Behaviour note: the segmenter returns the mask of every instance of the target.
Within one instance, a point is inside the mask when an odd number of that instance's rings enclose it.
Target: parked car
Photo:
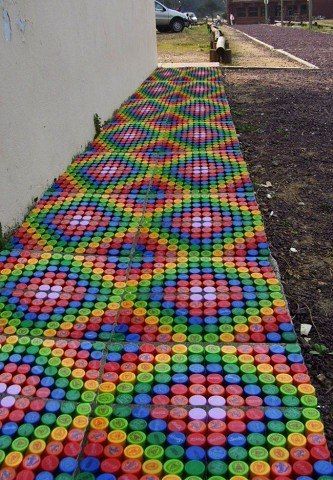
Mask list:
[[[166,7],[162,3],[155,1],[156,28],[160,32],[172,31],[176,33],[182,32],[185,27],[189,25],[189,20],[186,14]]]
[[[195,25],[198,23],[198,19],[194,12],[186,12],[186,14],[189,20],[190,24]]]

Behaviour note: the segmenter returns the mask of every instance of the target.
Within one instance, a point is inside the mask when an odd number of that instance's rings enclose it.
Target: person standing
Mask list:
[[[235,18],[232,12],[231,12],[229,17],[230,21],[230,25],[233,26],[235,22]]]

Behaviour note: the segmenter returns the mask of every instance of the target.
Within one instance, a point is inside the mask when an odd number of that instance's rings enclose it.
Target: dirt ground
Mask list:
[[[273,52],[267,48],[249,40],[248,38],[243,35],[234,28],[226,26],[223,26],[222,30],[229,42],[232,53],[232,66],[253,67],[279,68],[284,67],[295,68],[299,68],[300,64],[279,53]]]
[[[182,33],[157,33],[158,59],[158,63],[196,63],[205,62],[209,61],[209,36],[206,25],[202,25],[189,28],[185,28]]]
[[[298,335],[301,323],[312,324],[309,340],[299,335],[308,368],[318,394],[319,402],[323,409],[326,432],[331,450],[333,451],[333,356],[329,354],[315,356],[310,351],[315,343],[325,344],[333,353],[332,323],[333,319],[332,285],[333,275],[332,215],[333,201],[333,133],[332,76],[329,71],[254,71],[248,70],[236,71],[226,70],[225,77],[227,92],[234,120],[256,191],[274,256],[278,263],[290,308]]]

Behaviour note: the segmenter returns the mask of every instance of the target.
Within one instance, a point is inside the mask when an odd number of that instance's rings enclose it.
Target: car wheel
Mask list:
[[[178,33],[182,32],[185,26],[184,20],[177,18],[173,20],[170,25],[171,28],[174,33]]]
[[[168,26],[162,25],[164,26],[158,26],[156,27],[159,32],[162,33],[168,32],[170,29],[170,27]]]

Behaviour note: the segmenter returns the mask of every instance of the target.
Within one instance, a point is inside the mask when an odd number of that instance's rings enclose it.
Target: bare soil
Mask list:
[[[291,312],[298,334],[302,323],[312,324],[308,341],[299,335],[306,361],[322,407],[327,437],[333,452],[333,356],[327,354],[316,356],[310,353],[315,343],[324,344],[333,352],[333,297],[332,293],[333,275],[332,213],[333,209],[333,130],[332,77],[328,71],[248,71],[225,70],[227,93],[236,126],[254,184],[274,256],[278,262]],[[298,252],[292,253],[289,248],[295,248]],[[268,181],[272,187],[265,187]]]

